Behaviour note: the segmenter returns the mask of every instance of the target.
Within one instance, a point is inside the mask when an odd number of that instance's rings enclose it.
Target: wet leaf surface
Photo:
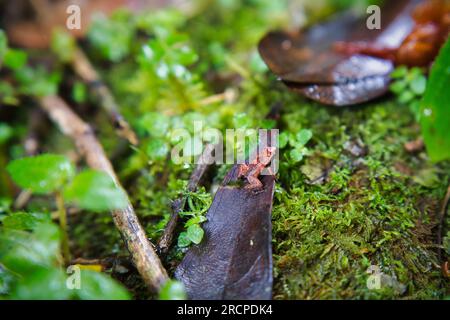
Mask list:
[[[207,221],[203,225],[205,232],[203,241],[198,245],[191,248],[177,269],[175,274],[178,279],[184,283],[189,298],[194,299],[272,299],[272,260],[271,237],[271,214],[275,180],[273,176],[265,176],[260,179],[264,186],[262,190],[253,190],[245,189],[236,185],[238,166],[235,166],[228,174],[223,184],[218,190],[207,215]]]
[[[328,105],[342,106],[362,103],[381,96],[387,92],[391,73],[394,66],[391,61],[365,55],[349,55],[338,52],[332,47],[339,41],[359,41],[372,42],[382,46],[397,47],[413,28],[413,21],[410,14],[417,0],[389,2],[382,11],[383,16],[381,30],[368,30],[366,24],[366,17],[360,19],[351,13],[342,14],[329,21],[299,32],[271,32],[264,37],[259,44],[259,51],[263,59],[272,71],[292,90],[312,99]]]

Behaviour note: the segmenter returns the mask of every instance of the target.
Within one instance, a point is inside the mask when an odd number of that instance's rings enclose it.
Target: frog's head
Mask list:
[[[262,163],[265,165],[269,164],[276,152],[276,147],[265,147],[263,151],[259,160]]]

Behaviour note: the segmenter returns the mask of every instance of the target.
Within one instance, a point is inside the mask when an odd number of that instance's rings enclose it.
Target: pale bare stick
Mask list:
[[[109,89],[104,83],[99,75],[91,63],[88,58],[80,48],[75,48],[74,55],[71,61],[72,66],[76,74],[91,87],[92,91],[97,95],[101,105],[107,112],[117,131],[118,135],[128,140],[132,145],[137,145],[138,140],[136,135],[130,126],[120,113],[119,108],[112,94]]]
[[[41,106],[48,115],[59,127],[61,131],[72,139],[90,167],[97,170],[101,170],[109,174],[115,182],[117,186],[123,189],[116,175],[112,166],[105,153],[103,148],[95,136],[91,127],[72,111],[70,107],[58,96],[47,96],[39,100]],[[113,221],[120,232],[128,250],[137,269],[141,275],[144,281],[152,290],[157,292],[168,279],[168,275],[138,220],[130,201],[126,209],[112,211]]]

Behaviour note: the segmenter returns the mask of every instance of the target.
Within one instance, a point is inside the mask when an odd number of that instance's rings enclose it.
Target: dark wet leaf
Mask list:
[[[273,176],[265,176],[261,178],[264,186],[262,190],[251,190],[240,187],[233,184],[237,176],[237,166],[235,166],[225,179],[223,186],[219,188],[207,215],[207,221],[202,226],[205,231],[205,237],[199,245],[191,247],[176,271],[176,277],[184,283],[189,298],[194,299],[270,299],[272,294],[272,263],[271,240],[271,212],[275,180]]]
[[[264,37],[259,44],[259,52],[268,66],[290,89],[307,97],[325,104],[337,106],[351,105],[365,102],[385,94],[388,90],[390,79],[389,75],[393,70],[393,65],[391,61],[365,55],[347,55],[337,52],[333,47],[337,41],[358,41],[375,42],[380,45],[396,47],[412,29],[413,23],[410,13],[417,0],[388,2],[384,9],[381,30],[368,30],[366,24],[366,17],[359,19],[351,13],[341,15],[330,21],[300,32],[271,32]],[[396,21],[403,21],[395,30],[391,28]]]

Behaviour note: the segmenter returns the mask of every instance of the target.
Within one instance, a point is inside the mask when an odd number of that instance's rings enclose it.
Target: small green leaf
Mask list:
[[[7,67],[14,70],[22,68],[27,62],[27,56],[25,52],[20,50],[12,49],[8,49],[5,54],[3,64]]]
[[[146,152],[146,153],[151,160],[160,160],[165,159],[169,151],[169,149],[168,145],[163,139],[159,138],[151,138],[147,145]]]
[[[312,138],[312,131],[307,129],[302,129],[297,133],[296,138],[298,143],[298,147],[306,145],[308,141]]]
[[[398,100],[399,102],[403,104],[406,104],[410,102],[414,99],[414,93],[411,91],[404,91],[399,95]]]
[[[280,149],[285,148],[289,141],[289,136],[287,132],[282,132],[279,136],[279,147]]]
[[[86,86],[83,82],[77,81],[74,85],[72,89],[72,96],[74,100],[78,103],[83,103],[86,101],[87,97],[87,90]]]
[[[247,114],[243,113],[238,113],[233,117],[233,121],[235,128],[247,128],[251,127],[252,123],[252,121],[250,117]]]
[[[185,227],[188,227],[192,225],[197,224],[197,225],[202,223],[206,221],[207,220],[205,216],[201,215],[197,215],[191,218],[185,223]]]
[[[7,170],[16,184],[23,188],[39,194],[47,194],[55,191],[61,188],[65,182],[69,180],[74,175],[74,169],[71,163],[64,155],[43,154],[38,156],[24,158],[12,161],[7,167]]]
[[[188,238],[187,233],[188,232],[181,232],[179,235],[178,240],[178,244],[177,242],[178,247],[182,248],[187,247],[191,244],[191,240]]]
[[[420,96],[424,94],[426,87],[427,78],[422,74],[419,75],[410,82],[410,87],[412,92],[415,94]]]
[[[64,189],[64,197],[66,201],[73,203],[82,209],[99,212],[125,208],[128,204],[127,196],[121,188],[117,186],[109,175],[100,171],[86,170],[75,177],[71,184]]]
[[[394,93],[398,95],[399,94],[407,87],[408,83],[404,80],[398,80],[394,82],[390,85],[390,90]]]
[[[75,292],[78,297],[83,300],[130,300],[130,295],[126,289],[112,278],[104,274],[95,271],[89,270],[81,270],[80,289]]]
[[[304,155],[301,149],[295,148],[290,151],[290,155],[291,159],[295,162],[301,162],[299,161],[303,160]]]
[[[0,123],[0,145],[4,144],[6,142],[12,137],[13,133],[13,129],[6,123]]]
[[[88,37],[91,43],[99,54],[113,62],[118,62],[127,56],[130,52],[130,47],[132,43],[132,35],[134,31],[129,25],[130,17],[122,12],[117,11],[110,19],[101,13],[93,15],[91,25],[88,33]]]
[[[405,66],[399,66],[401,67],[397,67],[391,74],[391,78],[394,79],[400,79],[406,77],[406,76],[408,72],[408,68]]]
[[[186,232],[189,239],[191,241],[196,244],[199,244],[203,238],[204,234],[204,230],[197,224],[194,224],[188,227]]]
[[[185,300],[188,298],[187,297],[183,283],[180,282],[175,280],[168,280],[161,289],[159,293],[159,299],[162,300]]]

